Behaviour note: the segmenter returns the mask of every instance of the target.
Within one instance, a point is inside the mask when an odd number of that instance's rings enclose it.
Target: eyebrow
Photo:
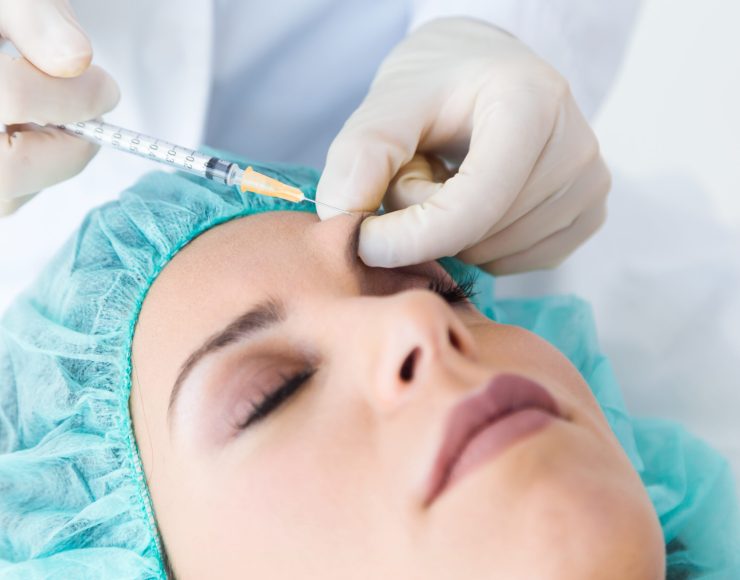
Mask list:
[[[170,396],[168,408],[168,420],[181,393],[184,384],[192,369],[206,356],[259,332],[275,326],[285,321],[287,317],[287,309],[284,301],[274,298],[270,298],[253,307],[233,320],[229,324],[206,340],[204,344],[192,353],[183,364],[174,383]],[[356,269],[359,263],[358,254],[360,227],[363,220],[359,218],[350,233],[345,250],[345,259],[347,267],[352,270]]]
[[[239,316],[222,329],[207,339],[205,343],[192,353],[183,364],[171,391],[168,412],[169,416],[179,397],[186,379],[192,370],[204,357],[224,348],[260,331],[270,328],[284,321],[286,317],[286,310],[284,302],[271,298],[258,304]]]

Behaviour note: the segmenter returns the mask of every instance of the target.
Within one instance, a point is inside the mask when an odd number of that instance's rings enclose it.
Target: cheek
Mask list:
[[[248,564],[251,577],[272,577],[276,564],[284,558],[289,545],[291,559],[307,561],[317,556],[301,551],[320,550],[322,545],[332,544],[322,536],[324,527],[317,529],[316,522],[323,522],[327,514],[327,506],[332,504],[330,491],[319,477],[307,471],[312,468],[310,459],[300,445],[281,447],[270,442],[262,452],[224,454],[210,458],[196,457],[170,464],[153,496],[162,534],[173,562],[188,577],[239,577],[242,572],[240,567]]]
[[[555,379],[561,379],[572,378],[568,362],[562,354],[542,339],[530,332],[518,327],[504,324],[495,323],[481,327],[476,336],[485,360],[503,368],[513,367],[526,369],[534,373],[547,375]]]
[[[259,553],[278,552],[286,545],[312,547],[315,552],[320,546],[335,545],[334,533],[351,534],[348,514],[357,513],[359,506],[352,506],[353,499],[362,496],[347,474],[352,472],[351,466],[333,453],[326,441],[286,421],[280,426],[302,435],[290,437],[265,436],[263,447],[240,453],[236,450],[231,459],[215,468],[201,470],[197,487],[188,495],[204,499],[197,516],[202,522],[202,541],[219,546],[218,551],[226,556],[243,551],[246,545]]]

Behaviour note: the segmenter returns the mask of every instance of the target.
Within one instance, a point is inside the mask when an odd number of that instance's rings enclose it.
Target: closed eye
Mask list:
[[[252,424],[263,419],[279,407],[299,391],[299,390],[316,372],[316,368],[307,368],[299,372],[283,378],[281,385],[274,389],[266,393],[262,392],[262,398],[256,403],[252,403],[252,410],[248,417],[237,426],[242,431]]]

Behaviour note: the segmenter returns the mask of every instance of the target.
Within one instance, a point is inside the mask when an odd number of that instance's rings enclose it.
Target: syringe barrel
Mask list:
[[[99,121],[86,121],[65,124],[57,126],[66,132],[86,139],[96,144],[110,146],[123,151],[161,163],[170,167],[204,177],[214,178],[209,175],[209,164],[215,158],[211,156],[133,131]],[[220,176],[221,166],[217,170],[210,172],[215,176]],[[226,183],[225,176],[222,182]]]

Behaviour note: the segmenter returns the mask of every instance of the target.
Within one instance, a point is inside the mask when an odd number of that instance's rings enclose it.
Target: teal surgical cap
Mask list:
[[[313,206],[246,194],[190,176],[156,173],[143,178],[117,200],[91,212],[73,238],[63,248],[32,287],[13,303],[0,323],[0,578],[165,578],[162,547],[132,429],[128,406],[133,330],[144,298],[155,277],[182,247],[205,230],[237,217],[273,210],[313,211]],[[671,578],[740,578],[740,527],[735,492],[728,465],[717,453],[672,422],[632,419],[627,413],[609,362],[599,351],[590,307],[575,297],[493,301],[494,279],[481,273],[476,304],[488,316],[500,322],[519,325],[540,335],[560,349],[584,375],[651,497],[664,529]],[[259,171],[301,188],[308,197],[313,197],[319,174],[308,168],[252,164]],[[455,278],[473,269],[447,258],[442,262]]]

